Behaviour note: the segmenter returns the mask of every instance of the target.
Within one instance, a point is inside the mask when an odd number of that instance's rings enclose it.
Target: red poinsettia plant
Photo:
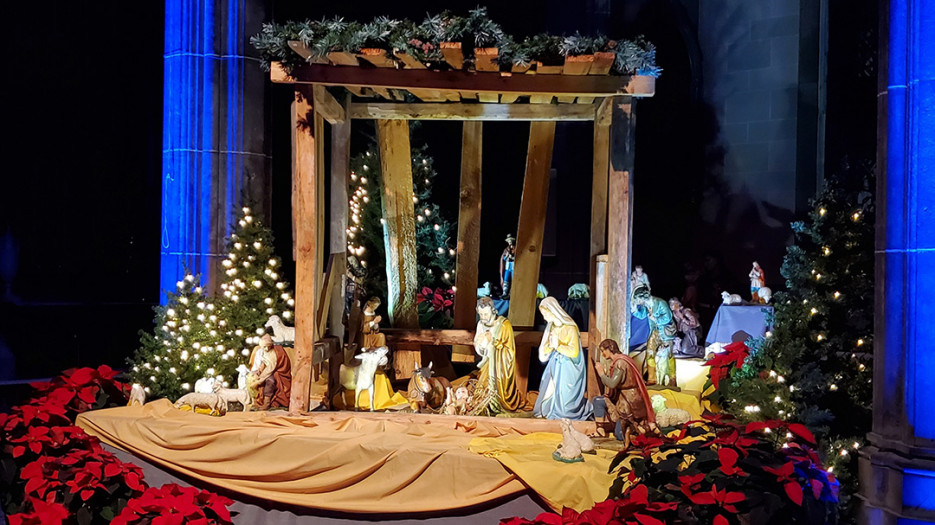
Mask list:
[[[750,351],[745,342],[740,341],[729,344],[723,347],[723,352],[714,354],[705,364],[709,367],[709,372],[710,382],[717,389],[721,380],[729,377],[733,370],[741,368],[749,355]]]
[[[611,471],[617,470],[618,476],[610,491],[611,498],[580,514],[568,508],[561,514],[544,513],[532,520],[514,518],[500,522],[510,525],[539,524],[595,524],[618,523],[631,525],[686,524],[697,525],[710,523],[720,525],[747,523],[768,524],[805,523],[826,523],[834,519],[837,509],[837,480],[821,467],[818,456],[813,449],[815,439],[804,426],[780,421],[757,422],[743,425],[721,416],[708,416],[705,420],[688,423],[678,432],[665,437],[638,437],[633,449],[619,453],[611,465]]]
[[[187,523],[218,524],[231,524],[231,514],[227,507],[233,503],[231,499],[209,492],[190,487],[184,487],[174,484],[169,484],[159,488],[149,488],[139,496],[129,501],[122,511],[111,523],[118,525],[143,524],[178,524]]]
[[[38,393],[36,400],[46,399],[48,403],[58,405],[64,408],[68,417],[72,419],[79,414],[88,410],[126,405],[130,391],[130,385],[116,380],[118,372],[106,365],[102,365],[97,368],[78,368],[66,370],[59,376],[48,382],[39,382],[30,384]]]
[[[453,289],[444,290],[440,288],[433,290],[427,287],[423,287],[422,291],[417,294],[417,301],[419,313],[420,325],[423,328],[431,328],[438,329],[451,327],[453,323],[454,293]]]

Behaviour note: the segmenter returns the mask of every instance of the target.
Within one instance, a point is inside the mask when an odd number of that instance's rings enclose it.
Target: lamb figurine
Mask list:
[[[766,287],[762,287],[758,289],[757,294],[760,303],[765,304],[769,304],[772,296],[772,292],[770,288]]]
[[[360,392],[367,390],[369,394],[370,411],[374,411],[374,385],[375,375],[378,367],[388,365],[388,349],[385,345],[375,349],[364,352],[355,356],[356,359],[360,360],[361,364],[355,367],[348,367],[342,363],[340,373],[342,385],[349,390],[354,387],[355,393],[355,409],[357,405]]]
[[[231,402],[237,402],[241,404],[244,412],[248,411],[252,403],[251,397],[246,389],[235,389],[223,388],[220,383],[215,383],[215,393],[219,396],[225,407],[225,411],[229,410]]]
[[[721,295],[723,302],[723,304],[728,305],[742,305],[743,301],[739,294],[731,294],[726,291],[722,291]]]
[[[582,453],[596,454],[594,444],[591,438],[581,432],[574,429],[570,420],[563,418],[560,422],[562,428],[563,440],[552,454],[554,460],[570,463],[583,461]]]
[[[214,393],[205,393],[193,392],[185,395],[178,399],[174,405],[177,409],[185,405],[190,406],[193,412],[197,407],[207,408],[210,409],[212,415],[221,415],[226,412],[226,405],[218,395]]]
[[[131,388],[128,405],[126,406],[132,406],[136,405],[143,406],[145,403],[145,392],[142,386],[138,384],[134,383]]]
[[[271,337],[274,342],[278,344],[289,343],[294,343],[295,339],[295,328],[293,327],[286,326],[278,315],[272,315],[265,324],[263,327],[272,328],[273,333]]]
[[[215,385],[217,381],[217,378],[204,378],[196,380],[195,387],[193,392],[198,393],[210,394],[214,392]]]
[[[692,420],[691,415],[686,410],[677,408],[667,408],[665,396],[659,395],[652,395],[651,400],[655,414],[656,423],[658,427],[665,427],[680,426]]]

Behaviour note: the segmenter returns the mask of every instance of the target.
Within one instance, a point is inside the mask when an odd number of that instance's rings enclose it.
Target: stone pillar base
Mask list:
[[[861,450],[859,461],[859,482],[861,490],[862,507],[859,521],[863,525],[907,525],[911,523],[935,523],[935,449],[922,449],[895,442],[889,442],[871,434],[871,440],[874,444]]]

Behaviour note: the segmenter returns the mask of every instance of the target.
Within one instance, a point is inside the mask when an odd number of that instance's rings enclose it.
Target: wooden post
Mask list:
[[[607,287],[608,293],[607,310],[607,333],[604,337],[616,340],[623,351],[628,348],[630,311],[629,306],[629,278],[632,261],[632,211],[633,187],[632,174],[634,165],[635,143],[635,99],[615,96],[611,103],[610,148],[610,171],[608,187],[608,250]]]
[[[318,170],[321,135],[315,135],[316,128],[310,89],[306,86],[297,86],[292,107],[292,141],[293,207],[293,222],[295,231],[296,281],[295,314],[296,323],[295,358],[293,365],[293,379],[289,409],[292,414],[308,411],[312,361],[315,342],[318,338],[316,323],[316,314],[321,266],[320,246],[322,242],[318,219],[322,211],[318,209],[323,196],[319,194],[321,174]]]
[[[600,286],[598,279],[598,257],[607,251],[607,213],[608,201],[607,197],[609,165],[609,119],[602,121],[596,118],[593,130],[594,138],[592,172],[593,173],[590,236],[590,267],[589,334],[591,363],[588,369],[588,397],[592,398],[600,393],[600,385],[594,364],[598,361],[599,352],[598,345],[603,339],[603,327],[597,322],[600,316],[598,312],[598,297],[606,297],[608,290]]]
[[[534,324],[535,316],[535,306],[548,197],[549,178],[555,130],[555,121],[535,121],[530,123],[530,131],[525,175],[517,234],[514,269],[510,295],[509,319],[513,325],[530,326]]]
[[[330,183],[330,237],[329,246],[331,255],[347,253],[347,245],[346,231],[348,220],[348,180],[350,168],[350,141],[351,119],[331,125],[331,160]],[[335,266],[331,269],[334,273],[336,290],[332,291],[329,321],[331,334],[343,341],[345,332],[343,317],[345,305],[346,275],[346,257],[335,258]],[[344,107],[347,107],[350,96],[348,95]]]
[[[418,328],[418,314],[416,296],[418,286],[414,203],[408,121],[377,121],[377,129],[382,175],[382,200],[385,229],[386,262],[388,289],[388,311],[391,325],[400,328]]]
[[[481,211],[482,181],[482,121],[463,122],[461,175],[457,246],[456,287],[454,314],[454,328],[475,329],[478,275]],[[474,352],[472,348],[456,344],[452,349],[452,361],[474,362]]]

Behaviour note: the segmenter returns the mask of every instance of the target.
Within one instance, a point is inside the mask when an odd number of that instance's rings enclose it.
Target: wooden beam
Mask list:
[[[482,92],[531,94],[540,93],[571,96],[593,96],[597,97],[621,94],[637,97],[653,96],[655,89],[655,78],[650,76],[588,75],[583,76],[528,74],[505,76],[495,73],[480,73],[456,70],[444,71],[435,71],[420,69],[405,69],[344,67],[316,64],[300,65],[290,73],[286,73],[281,64],[275,61],[271,66],[271,81],[279,83],[304,83],[408,89],[412,88],[423,89],[451,90],[477,93]]]
[[[592,121],[595,117],[594,106],[576,104],[572,105],[528,104],[432,103],[397,103],[363,102],[350,104],[349,114],[351,119],[408,120],[458,120],[511,121],[523,120],[536,121]]]
[[[387,328],[380,331],[385,334],[387,343],[393,345],[402,343],[428,345],[462,345],[473,346],[473,338],[475,333],[473,329],[449,329],[443,330]],[[541,341],[543,332],[522,327],[517,327],[514,332],[514,339],[517,345],[538,345]],[[580,333],[582,347],[589,347],[590,341],[587,333]]]
[[[316,311],[317,333],[324,334],[326,330],[331,304],[331,298],[334,287],[334,281],[337,276],[335,270],[337,261],[345,254],[339,253],[329,255],[328,262],[324,275],[318,307]]]
[[[509,318],[514,325],[532,325],[535,318],[535,306],[548,197],[548,191],[555,130],[555,122],[531,122],[525,176],[518,224],[515,262],[510,297]]]
[[[616,340],[621,349],[628,348],[630,311],[629,304],[629,278],[632,261],[632,252],[633,182],[632,178],[635,152],[635,117],[633,101],[617,97],[612,104],[612,119],[610,129],[610,154],[608,196],[608,247],[607,290],[615,293],[608,293],[608,304],[607,333],[604,337]]]
[[[386,267],[392,270],[388,272],[388,308],[390,324],[395,327],[410,328],[418,327],[418,313],[416,299],[418,286],[415,223],[409,130],[409,123],[405,121],[378,120],[377,129],[382,175],[382,201],[386,232]]]
[[[296,322],[295,359],[293,363],[293,380],[289,410],[293,413],[305,412],[308,408],[312,361],[315,342],[318,338],[315,316],[319,289],[317,280],[320,273],[319,246],[321,242],[320,230],[317,226],[319,196],[318,191],[317,155],[319,136],[315,136],[314,113],[312,105],[311,89],[297,87],[292,106],[292,137],[293,219],[295,227],[296,281],[295,313]]]
[[[605,253],[607,248],[607,211],[608,201],[607,197],[609,165],[609,126],[595,123],[593,129],[592,193],[591,206],[590,239],[590,273],[589,283],[590,289],[589,312],[589,332],[590,340],[599,342],[603,340],[604,330],[598,320],[604,318],[598,311],[598,296],[606,297],[608,290],[601,287],[604,281],[598,279],[598,257]],[[600,394],[600,383],[597,378],[595,364],[598,357],[596,351],[590,353],[591,361],[588,368],[588,393],[590,398]]]
[[[454,327],[469,329],[475,328],[480,242],[482,179],[482,122],[464,122],[462,136],[462,154],[457,246],[456,275],[456,288],[454,315]]]
[[[330,333],[343,341],[345,331],[343,320],[346,283],[346,261],[347,245],[346,230],[348,223],[348,181],[350,169],[350,143],[351,121],[347,120],[331,126],[330,204],[330,221],[329,250],[331,254],[345,254],[337,263],[335,270],[338,278],[335,284],[338,293],[333,293],[330,311]],[[345,107],[350,98],[350,94],[345,97]]]
[[[346,113],[344,108],[340,102],[322,85],[313,85],[313,94],[315,106],[315,111],[331,124],[335,124],[346,121]]]

